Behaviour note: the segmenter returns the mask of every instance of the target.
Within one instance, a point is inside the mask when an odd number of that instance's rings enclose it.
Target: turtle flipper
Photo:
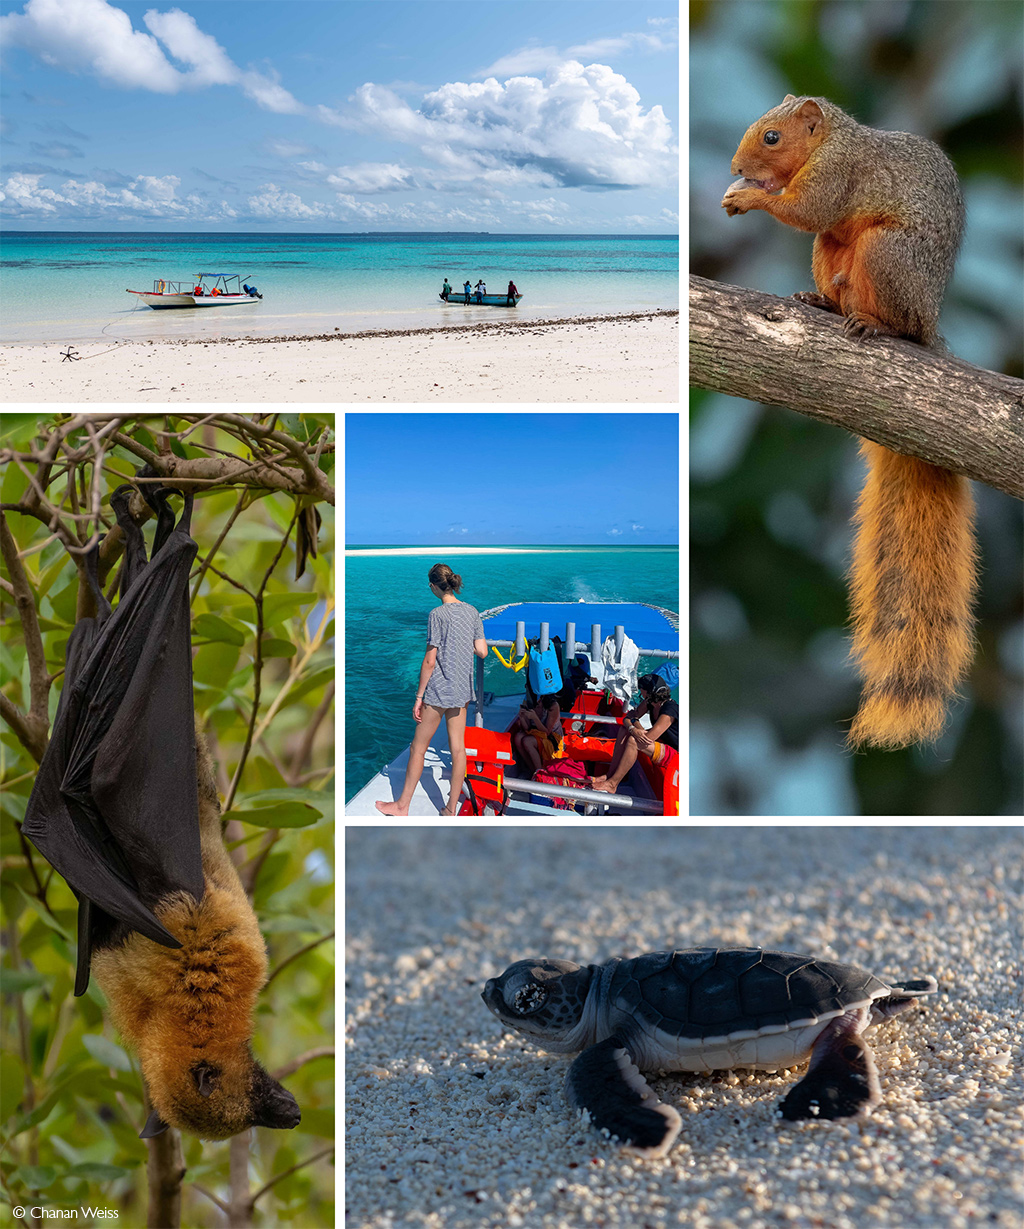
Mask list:
[[[831,1021],[814,1042],[809,1068],[803,1079],[792,1089],[779,1106],[778,1117],[792,1121],[809,1118],[832,1119],[855,1116],[868,1111],[880,1102],[881,1096],[877,1072],[871,1051],[858,1033],[863,1024],[861,1012],[848,1014]]]
[[[583,1051],[569,1067],[565,1084],[566,1096],[573,1108],[587,1112],[591,1125],[618,1138],[625,1149],[644,1158],[653,1159],[665,1156],[680,1132],[682,1121],[676,1109],[659,1101],[633,1061],[626,1044],[621,1038],[613,1036]]]

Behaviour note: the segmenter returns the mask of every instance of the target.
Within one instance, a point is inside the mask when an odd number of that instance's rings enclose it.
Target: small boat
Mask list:
[[[452,291],[446,299],[443,293],[439,293],[439,299],[450,304],[467,305],[498,306],[505,307],[516,306],[523,296],[519,294],[512,296],[505,294],[486,294],[478,297],[474,291],[468,295],[461,291]]]
[[[562,642],[552,637],[563,663],[562,677],[568,680],[560,696],[564,760],[555,760],[542,771],[556,782],[535,780],[516,762],[511,744],[511,728],[519,713],[522,693],[498,697],[483,690],[483,661],[477,658],[476,701],[468,707],[466,728],[467,776],[460,802],[459,815],[549,815],[561,807],[591,815],[680,815],[680,764],[678,752],[669,748],[659,764],[641,754],[614,795],[587,788],[578,771],[581,764],[587,777],[605,772],[614,752],[615,738],[627,705],[620,699],[607,697],[601,682],[602,627],[613,630],[616,645],[627,634],[644,657],[677,662],[679,657],[678,614],[641,603],[578,603],[519,603],[482,613],[486,640],[490,649],[510,648],[509,663],[524,653],[527,638],[536,640],[542,652],[547,646],[550,630],[557,628]],[[421,778],[410,806],[410,815],[437,815],[448,799],[451,762],[444,721],[428,747]],[[369,781],[346,805],[346,815],[376,816],[375,801],[390,802],[401,793],[409,754],[408,747]],[[559,767],[576,765],[576,785]],[[576,640],[576,627],[590,638],[586,643]],[[573,642],[573,654],[561,650]]]
[[[255,302],[263,297],[254,286],[243,282],[241,275],[199,273],[188,281],[155,280],[152,291],[129,290],[125,292],[137,295],[152,308],[199,307],[227,306]]]

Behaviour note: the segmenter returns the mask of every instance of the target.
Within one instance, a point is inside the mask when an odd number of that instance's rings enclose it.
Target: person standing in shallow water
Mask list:
[[[443,717],[446,721],[449,746],[452,760],[450,798],[442,814],[455,816],[466,770],[465,736],[466,706],[474,699],[473,678],[473,657],[487,658],[488,650],[479,611],[455,596],[462,588],[462,578],[447,565],[438,563],[427,573],[431,591],[443,604],[430,612],[426,652],[422,663],[413,714],[417,727],[410,749],[405,779],[401,795],[393,803],[375,802],[378,811],[388,816],[406,816],[417,784],[422,774],[426,750]]]

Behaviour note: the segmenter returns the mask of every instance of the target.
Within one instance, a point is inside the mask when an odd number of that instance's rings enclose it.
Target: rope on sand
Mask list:
[[[126,345],[132,344],[133,338],[122,338],[116,345],[98,353],[86,356],[80,356],[70,344],[65,351],[61,351],[62,361],[83,361],[110,353]],[[117,316],[110,319],[101,331],[101,335],[107,335],[108,330],[117,322]],[[136,302],[132,309],[132,313],[139,309],[140,304]]]

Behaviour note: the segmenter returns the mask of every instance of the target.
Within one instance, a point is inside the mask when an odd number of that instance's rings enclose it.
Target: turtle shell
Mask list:
[[[650,953],[617,965],[608,988],[608,1001],[613,1014],[620,1013],[646,1031],[695,1042],[763,1031],[780,1032],[804,1026],[886,996],[891,989],[877,977],[855,966],[826,961],[795,953],[747,949],[698,948]]]

